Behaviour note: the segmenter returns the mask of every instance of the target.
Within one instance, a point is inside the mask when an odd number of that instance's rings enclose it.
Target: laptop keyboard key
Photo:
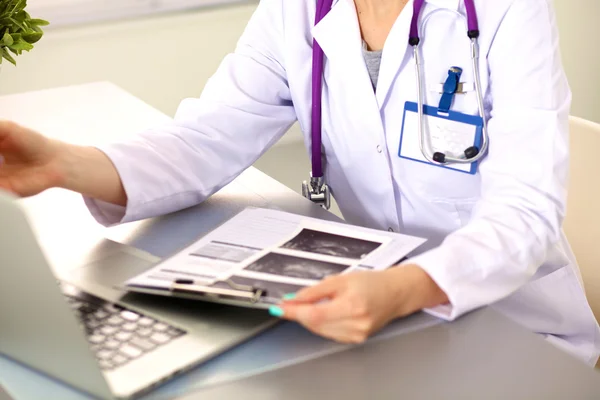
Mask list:
[[[100,327],[101,323],[100,321],[93,319],[87,319],[85,323],[86,327],[90,328],[91,329],[95,329],[99,327]]]
[[[143,337],[147,337],[149,336],[153,333],[152,329],[148,328],[143,328],[145,329],[140,329],[136,332],[138,336]]]
[[[99,362],[101,369],[106,370],[112,369],[113,368],[113,364],[111,361],[103,359],[102,358]]]
[[[104,343],[104,348],[111,350],[115,350],[119,348],[121,346],[121,342],[120,342],[116,340],[112,339]]]
[[[139,325],[145,327],[149,327],[153,325],[154,325],[155,321],[150,318],[146,317],[143,318],[138,321],[138,323]]]
[[[91,336],[90,335],[88,339],[90,343],[97,344],[104,342],[105,338],[105,336],[97,334],[95,334]]]
[[[141,317],[137,314],[133,312],[129,311],[124,311],[120,314],[123,319],[134,322],[139,320],[140,318]]]
[[[101,320],[102,320],[108,317],[109,315],[109,313],[104,310],[100,309],[96,311],[93,314],[96,319]]]
[[[110,325],[117,326],[121,325],[126,321],[117,315],[113,315],[115,316],[111,316],[106,322]]]
[[[117,353],[112,359],[112,363],[116,366],[119,366],[124,364],[128,362],[129,360],[127,357],[121,354]]]
[[[159,332],[152,335],[150,339],[154,342],[158,344],[164,344],[170,341],[171,340],[170,336],[167,335]]]
[[[136,347],[129,344],[126,344],[120,348],[120,352],[124,354],[128,357],[133,359],[139,357],[143,352],[142,350]]]
[[[147,339],[136,337],[134,337],[129,343],[145,351],[147,351],[151,350],[156,347],[156,344],[151,341]]]
[[[153,328],[155,331],[162,332],[167,331],[169,327],[166,324],[162,323],[158,323],[154,325]]]
[[[113,326],[105,326],[101,328],[100,332],[104,335],[109,336],[113,335],[119,331],[119,330],[117,327]]]
[[[119,332],[119,333],[115,335],[115,338],[120,341],[123,342],[130,340],[133,334],[130,332]]]
[[[102,360],[107,360],[113,357],[114,352],[110,350],[101,350],[96,353],[96,355],[97,357]]]
[[[185,332],[179,329],[172,327],[171,327],[165,332],[173,338],[183,335]]]
[[[123,330],[132,332],[137,330],[138,329],[138,325],[135,323],[130,322],[125,324],[122,327]]]

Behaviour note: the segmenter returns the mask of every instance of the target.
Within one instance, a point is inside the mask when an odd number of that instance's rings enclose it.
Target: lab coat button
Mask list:
[[[377,152],[380,153],[382,152],[382,148],[379,144],[377,147]]]

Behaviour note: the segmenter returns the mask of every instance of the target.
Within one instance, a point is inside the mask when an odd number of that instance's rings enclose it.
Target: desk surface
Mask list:
[[[448,324],[425,314],[419,314],[394,322],[366,344],[358,347],[345,346],[322,339],[291,323],[284,323],[210,361],[148,395],[147,399],[182,398],[220,399],[245,397],[278,398],[397,398],[399,392],[407,398],[596,398],[600,390],[600,375],[487,307]],[[307,201],[293,191],[252,168],[202,205],[167,216],[107,229],[102,228],[91,218],[78,195],[57,188],[23,201],[53,269],[60,275],[73,271],[83,259],[103,251],[110,251],[112,240],[129,244],[161,257],[166,256],[206,233],[231,216],[221,211],[224,203],[239,205],[240,210],[247,205],[275,207],[300,214],[329,219],[338,219]],[[121,139],[154,124],[165,121],[167,117],[115,86],[106,82],[0,97],[0,116],[28,125],[50,136],[81,144],[91,144]],[[86,399],[85,395],[0,356],[0,381],[18,400],[43,398]],[[260,193],[262,200],[248,194],[254,191]]]

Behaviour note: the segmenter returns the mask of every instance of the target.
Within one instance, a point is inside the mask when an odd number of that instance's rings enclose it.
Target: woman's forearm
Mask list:
[[[397,316],[402,316],[424,308],[429,308],[448,303],[449,300],[447,296],[425,271],[417,265],[411,264],[392,268],[385,271],[389,276],[387,282],[391,287],[392,299],[396,299],[398,305],[394,307]]]
[[[79,146],[60,142],[59,147],[58,155],[61,173],[60,187],[77,192],[89,197],[117,205],[126,206],[127,202],[127,196],[120,177],[115,166],[107,156],[101,151],[93,147]]]

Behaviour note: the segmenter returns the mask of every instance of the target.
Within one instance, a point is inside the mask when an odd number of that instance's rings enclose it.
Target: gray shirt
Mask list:
[[[376,88],[377,84],[380,66],[382,54],[382,50],[376,51],[371,51],[367,50],[366,44],[363,44],[363,55],[372,84],[374,89]]]

